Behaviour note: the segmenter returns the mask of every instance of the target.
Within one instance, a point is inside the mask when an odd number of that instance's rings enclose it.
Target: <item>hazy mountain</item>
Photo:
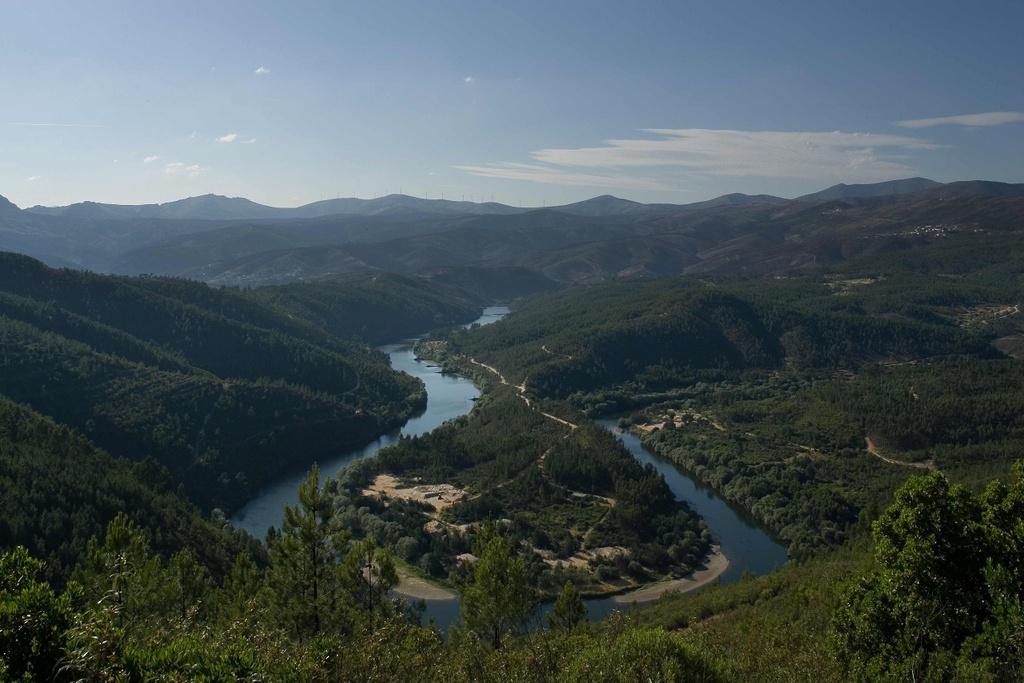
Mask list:
[[[328,199],[293,208],[282,208],[263,205],[247,199],[208,194],[161,204],[129,205],[107,204],[88,201],[61,207],[34,206],[26,209],[26,213],[86,220],[122,220],[143,218],[183,220],[281,220],[305,218],[321,218],[334,215],[389,216],[418,213],[436,215],[512,215],[538,210],[534,208],[519,208],[493,202],[474,202],[419,198],[400,194],[393,194],[373,199],[346,198]],[[634,216],[671,213],[676,211],[782,202],[787,200],[769,195],[749,195],[733,193],[705,201],[683,204],[645,204],[605,195],[579,202],[549,208],[568,214],[584,216]],[[968,181],[944,185],[925,178],[911,178],[871,184],[839,184],[818,192],[798,197],[799,201],[816,201],[893,196],[946,187],[949,196],[961,196],[965,194],[987,194],[1016,193],[1009,184],[981,181]],[[18,208],[0,196],[0,210]]]
[[[639,215],[658,212],[674,211],[679,209],[679,205],[663,204],[644,204],[607,195],[603,195],[583,201],[556,207],[552,207],[552,210],[579,216],[608,216]]]
[[[98,219],[126,219],[145,218],[168,219],[234,220],[241,219],[274,218],[280,210],[264,206],[243,198],[229,198],[217,195],[208,194],[202,196],[189,198],[161,204],[129,205],[106,204],[88,201],[61,207],[49,207],[35,206],[26,210],[30,212],[60,217],[91,220]]]
[[[1024,184],[1012,184],[990,181],[972,180],[970,181],[960,181],[942,185],[918,194],[923,199],[945,199],[975,196],[1002,197],[1024,196]]]
[[[294,208],[278,208],[259,204],[243,198],[230,198],[219,195],[208,194],[161,204],[131,205],[103,204],[88,201],[62,207],[33,206],[26,210],[35,214],[81,219],[124,219],[143,218],[209,220],[246,220],[316,218],[332,215],[349,214],[366,216],[415,212],[434,214],[505,214],[522,212],[523,210],[492,202],[482,203],[422,199],[396,194],[370,200],[351,198],[325,200]]]
[[[756,195],[748,195],[740,193],[731,193],[710,200],[688,204],[684,207],[689,210],[702,209],[731,206],[749,206],[761,204],[772,204],[790,201],[776,196],[762,194]]]
[[[550,210],[512,216],[478,217],[451,229],[371,243],[350,243],[272,251],[207,263],[177,274],[218,284],[262,284],[346,277],[368,272],[413,270],[435,267],[519,267],[534,270],[558,282],[592,283],[626,277],[706,272],[761,273],[820,268],[841,260],[867,254],[910,250],[941,242],[950,242],[1021,229],[1019,217],[1024,214],[1024,198],[971,196],[930,201],[906,194],[906,200],[872,204],[790,202],[722,207],[668,215],[605,217],[582,217]]]
[[[0,213],[7,213],[18,212],[21,210],[19,208],[3,196],[0,196]]]
[[[290,217],[321,217],[342,214],[373,216],[414,212],[432,214],[457,215],[461,214],[478,215],[495,214],[504,215],[524,212],[528,210],[493,202],[480,203],[439,199],[425,199],[399,194],[393,194],[373,199],[343,198],[324,200],[286,211],[293,212]]]
[[[939,182],[919,177],[897,180],[869,184],[855,184],[851,185],[839,184],[818,192],[798,197],[797,200],[804,201],[825,201],[850,198],[865,198],[907,194],[930,189],[941,186]]]
[[[209,194],[162,204],[130,205],[103,204],[89,201],[62,207],[35,206],[25,210],[35,214],[80,219],[131,219],[142,218],[208,220],[280,220],[323,217],[341,215],[378,216],[394,216],[418,214],[443,215],[512,215],[538,210],[534,208],[518,208],[494,202],[474,202],[419,198],[400,194],[393,194],[374,199],[342,198],[324,200],[293,208],[277,208],[256,203],[246,199]],[[725,205],[749,204],[784,200],[766,195],[751,196],[739,194],[731,194],[704,202],[683,205],[673,204],[645,204],[606,195],[571,204],[549,208],[568,214],[586,216],[639,215],[674,212],[681,209],[706,208]]]
[[[103,263],[103,270],[123,274],[171,274],[221,261],[243,258],[256,254],[298,248],[384,241],[406,236],[443,231],[471,218],[463,215],[441,216],[406,213],[399,215],[364,216],[341,214],[318,219],[294,219],[283,221],[248,222],[221,226],[205,231],[182,234],[119,253]]]
[[[637,203],[607,195],[560,207],[532,209],[395,195],[374,199],[333,199],[292,209],[268,207],[247,200],[208,195],[157,205],[125,206],[84,203],[61,208],[20,210],[9,202],[0,203],[0,249],[29,254],[53,266],[68,266],[121,274],[152,273],[190,277],[218,284],[263,284],[345,277],[372,272],[443,267],[522,267],[562,282],[591,282],[614,278],[701,271],[760,272],[813,267],[873,250],[906,249],[921,241],[1005,223],[1007,211],[1020,211],[1012,200],[1024,193],[1024,186],[975,180],[941,185],[921,177],[867,185],[840,185],[791,201],[768,195],[731,194],[687,205]]]

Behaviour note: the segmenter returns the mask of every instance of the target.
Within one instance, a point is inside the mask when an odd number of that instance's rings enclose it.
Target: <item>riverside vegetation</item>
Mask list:
[[[756,278],[657,279],[566,290],[529,299],[500,325],[435,333],[426,347],[445,367],[480,372],[486,363],[521,391],[494,382],[471,415],[422,438],[408,440],[331,480],[312,473],[284,525],[261,546],[203,515],[184,497],[206,491],[195,482],[178,491],[182,470],[110,447],[78,422],[79,435],[56,423],[70,413],[46,392],[14,396],[49,417],[5,403],[4,486],[41,512],[5,514],[0,623],[6,679],[105,680],[393,680],[849,680],[1020,680],[1024,658],[1024,482],[1020,459],[1020,268],[996,246],[958,254],[940,242],[907,258],[861,257],[820,272]],[[664,599],[654,606],[596,624],[579,623],[578,590],[592,580],[554,569],[558,561],[597,543],[623,546],[642,572],[680,570],[705,548],[704,528],[682,508],[661,503],[658,482],[630,466],[584,416],[622,413],[648,444],[750,511],[791,544],[792,562],[771,575]],[[6,389],[121,355],[83,351],[87,334],[133,359],[127,376],[225,378],[191,360],[204,357],[203,345],[156,344],[78,311],[111,310],[108,295],[94,293],[84,302],[61,292],[61,281],[80,276],[12,256],[12,265],[53,279],[31,297],[18,277],[8,285]],[[104,286],[190,292],[195,310],[241,310],[301,348],[324,348],[308,367],[353,368],[342,338],[264,295],[149,278],[110,278]],[[463,595],[463,622],[445,641],[435,629],[415,625],[415,610],[385,596],[404,557],[430,575],[448,577]],[[456,483],[467,494],[429,521],[422,506],[366,492],[384,472],[411,483]],[[105,504],[75,503],[74,486],[38,467],[39,487],[26,486],[27,459],[58,464],[64,451],[101,483]],[[523,632],[540,586],[561,597],[551,630]],[[328,401],[350,374],[303,374]],[[33,319],[78,332],[55,341]],[[112,459],[88,440],[135,461]],[[289,373],[280,387],[306,387]],[[626,563],[618,576],[640,575]],[[441,532],[423,535],[431,520]]]

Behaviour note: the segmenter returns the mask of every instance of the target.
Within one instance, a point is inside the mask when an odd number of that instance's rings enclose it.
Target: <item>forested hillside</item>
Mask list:
[[[533,397],[564,400],[594,416],[634,411],[622,424],[640,430],[646,444],[748,510],[790,543],[791,556],[802,557],[844,542],[863,511],[887,505],[894,490],[911,474],[933,468],[969,485],[1006,475],[1024,446],[1019,414],[1024,381],[1017,358],[1024,324],[1019,307],[1023,287],[1015,268],[1002,257],[1003,244],[961,252],[946,244],[919,250],[911,260],[884,255],[847,261],[822,274],[747,278],[667,278],[573,289],[539,297],[523,304],[501,323],[475,331],[454,330],[435,340],[440,356],[457,368],[467,358],[491,365]]]
[[[370,344],[381,344],[412,336],[455,323],[466,323],[476,318],[481,308],[492,303],[529,295],[555,288],[555,283],[534,272],[517,268],[499,269],[464,268],[433,270],[409,274],[385,273],[338,282],[326,281],[262,287],[250,291],[251,296],[286,310],[294,316],[339,337],[356,337]]]
[[[1024,328],[1020,246],[1008,213],[1000,230],[944,227],[945,235],[873,237],[856,248],[838,243],[833,266],[757,277],[712,275],[634,280],[554,291],[548,279],[522,270],[443,269],[241,291],[164,278],[110,277],[50,269],[28,258],[5,254],[0,272],[0,478],[5,506],[0,545],[25,545],[44,565],[18,550],[5,555],[0,590],[4,676],[67,679],[237,678],[467,680],[1018,680],[1022,623],[1020,472],[1013,469],[1024,450]],[[792,561],[774,574],[663,601],[651,609],[587,627],[580,592],[622,591],[644,581],[681,574],[706,559],[713,535],[649,468],[642,468],[586,416],[616,415],[652,449],[747,511],[788,544]],[[364,345],[438,327],[417,351],[487,385],[473,412],[422,437],[408,438],[323,483],[315,469],[265,549],[225,528],[222,513],[206,523],[184,497],[228,510],[281,470],[379,433],[420,406],[423,391]],[[385,597],[402,573],[440,582],[462,596],[461,624],[445,642],[435,630],[416,627],[413,609]],[[961,217],[970,198],[943,207],[868,200],[837,208],[835,221],[864,227],[885,212],[908,211],[902,222],[950,211]],[[502,323],[463,330],[486,302],[529,294]],[[556,598],[548,632],[522,636],[540,595]]]
[[[516,383],[523,382],[537,396],[561,398],[624,386],[631,393],[654,392],[747,370],[852,370],[871,362],[905,362],[946,356],[999,357],[986,338],[958,324],[958,307],[1013,301],[1014,294],[993,285],[959,287],[938,277],[925,278],[908,274],[856,283],[825,276],[749,280],[709,279],[660,279],[573,289],[535,299],[500,324],[474,333],[456,332],[445,338],[452,352],[491,359]]]
[[[553,596],[570,580],[582,592],[593,594],[620,591],[655,578],[686,575],[704,559],[710,549],[711,533],[683,501],[676,501],[663,480],[653,469],[641,467],[609,432],[567,412],[581,426],[554,420],[519,399],[508,387],[490,386],[469,416],[445,424],[425,436],[404,439],[367,460],[351,465],[339,480],[336,504],[341,523],[358,536],[373,537],[379,545],[393,547],[400,557],[430,577],[457,585],[470,566],[465,559],[485,522],[499,520],[517,552],[525,556],[530,583]],[[426,500],[411,497],[419,486],[442,492]]]
[[[111,453],[138,461],[149,457],[167,468],[201,506],[232,509],[274,476],[346,445],[360,444],[404,420],[426,400],[418,383],[389,369],[385,356],[356,341],[342,339],[291,315],[286,310],[237,291],[215,290],[194,282],[153,278],[117,278],[49,268],[24,256],[4,255],[0,276],[1,393],[77,429]]]
[[[261,546],[246,535],[233,529],[222,516],[211,524],[182,493],[168,471],[152,460],[137,462],[113,458],[71,429],[0,397],[0,548],[25,547],[36,557],[46,562],[45,578],[62,587],[75,567],[85,560],[88,539],[104,535],[107,524],[122,512],[148,536],[155,552],[166,558],[186,548],[217,577],[226,577],[237,553],[245,550],[258,560],[265,554]]]

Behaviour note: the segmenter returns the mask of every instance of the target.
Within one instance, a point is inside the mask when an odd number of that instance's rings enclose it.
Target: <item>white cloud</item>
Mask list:
[[[596,185],[632,189],[671,189],[700,176],[808,179],[836,178],[854,181],[882,180],[916,171],[906,161],[910,152],[941,147],[922,138],[867,133],[751,131],[695,129],[644,129],[653,138],[607,140],[602,146],[571,149],[542,149],[532,153],[533,165],[504,162],[458,168],[474,175],[568,185]]]
[[[956,116],[896,121],[895,125],[907,128],[923,128],[942,125],[959,125],[969,127],[987,127],[1022,121],[1024,121],[1024,113],[1018,112],[989,112],[983,113]]]
[[[464,79],[464,83],[469,84],[473,84],[476,82],[476,78],[472,76],[466,76]]]
[[[603,167],[677,167],[714,175],[812,178],[850,168],[874,169],[887,172],[904,166],[884,158],[883,150],[933,149],[938,146],[928,141],[912,137],[857,133],[745,131],[694,129],[646,129],[642,131],[661,137],[655,139],[608,140],[603,147],[572,149],[543,149],[531,154],[539,162],[564,166]]]
[[[38,180],[42,178],[42,176],[38,175],[34,175],[27,178],[26,177],[26,182],[32,182]]]
[[[230,143],[234,141],[238,138],[238,133],[230,133],[217,138],[216,139],[217,142]]]
[[[143,162],[147,164],[151,163],[160,159],[160,157],[155,155],[149,155],[151,156],[146,156],[143,161]]]
[[[268,74],[270,70],[264,66],[260,66],[253,72],[258,75],[263,75]]]
[[[256,138],[252,138],[248,139],[239,141],[243,144],[252,144],[256,142]]]
[[[197,176],[209,169],[196,164],[186,164],[182,162],[170,162],[165,165],[165,173],[172,175],[180,175]]]
[[[669,190],[673,188],[657,180],[636,175],[615,175],[568,172],[561,169],[538,165],[501,162],[480,166],[456,166],[456,168],[475,176],[513,180],[522,180],[547,184],[582,186],[593,186],[640,190]]]

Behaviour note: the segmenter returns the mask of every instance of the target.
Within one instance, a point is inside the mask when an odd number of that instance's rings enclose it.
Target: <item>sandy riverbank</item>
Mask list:
[[[454,600],[458,598],[457,594],[452,591],[437,585],[431,583],[421,578],[406,574],[400,570],[399,573],[400,579],[399,583],[395,588],[396,591],[408,597],[416,599],[433,600]]]
[[[719,546],[714,546],[711,553],[703,566],[695,571],[688,577],[680,579],[664,581],[649,585],[614,596],[612,600],[619,604],[640,603],[652,601],[671,591],[680,592],[689,592],[705,586],[717,579],[729,566],[729,560],[720,550]],[[435,600],[456,600],[459,596],[453,591],[400,571],[400,581],[394,590],[414,599]]]
[[[614,602],[622,604],[628,604],[635,601],[639,603],[655,600],[667,592],[689,592],[707,585],[719,577],[729,565],[729,560],[720,550],[719,546],[714,546],[711,553],[703,566],[693,572],[690,576],[685,578],[660,582],[618,595],[613,598]]]

